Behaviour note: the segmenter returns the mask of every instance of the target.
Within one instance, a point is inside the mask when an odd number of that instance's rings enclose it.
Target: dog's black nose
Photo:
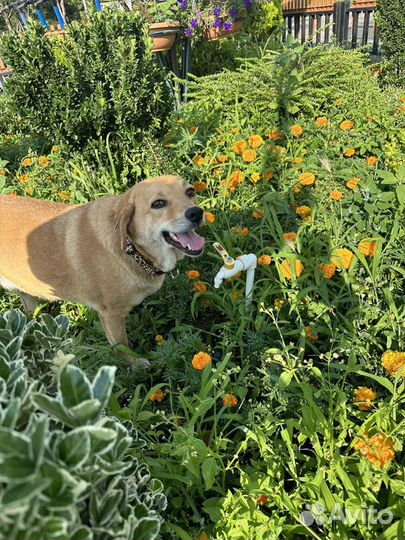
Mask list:
[[[203,216],[203,211],[201,208],[197,207],[192,207],[188,209],[187,209],[185,213],[185,217],[191,221],[193,223],[198,223],[202,220]]]

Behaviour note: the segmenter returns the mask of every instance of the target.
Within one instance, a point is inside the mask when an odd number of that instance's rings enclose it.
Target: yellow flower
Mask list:
[[[156,335],[155,338],[154,337],[156,343],[161,344],[165,341],[163,336],[161,335]]]
[[[194,183],[194,187],[197,192],[201,192],[207,189],[208,186],[207,183],[206,183],[202,181],[198,181]]]
[[[24,191],[26,195],[31,196],[32,196],[33,193],[32,189],[31,189],[27,187]]]
[[[378,160],[379,159],[375,156],[370,156],[367,161],[368,165],[371,166],[375,166],[377,164]]]
[[[233,147],[234,154],[235,153],[239,153],[243,152],[246,148],[247,147],[246,142],[242,140],[237,140],[239,141],[236,141]]]
[[[277,297],[274,301],[274,305],[276,310],[280,310],[283,304],[284,304],[284,300],[282,299],[278,299]]]
[[[260,219],[262,218],[264,214],[264,210],[262,209],[258,209],[260,210],[254,210],[252,213],[252,217],[256,219]]]
[[[300,125],[296,124],[291,127],[291,134],[296,137],[299,138],[303,135],[303,129]]]
[[[22,185],[26,184],[29,180],[29,175],[27,174],[23,174],[20,178],[19,180]]]
[[[393,459],[395,459],[395,452],[393,448],[393,441],[387,436],[385,434],[379,433],[370,438],[364,433],[363,439],[359,438],[354,445],[354,448],[361,453],[362,457],[366,459],[375,465],[381,468],[390,464]]]
[[[25,168],[31,166],[33,163],[33,158],[25,158],[22,163],[22,166]]]
[[[311,212],[311,208],[307,206],[303,205],[296,208],[295,212],[298,216],[303,217],[308,216]]]
[[[195,284],[194,282],[194,290],[198,293],[203,293],[207,291],[207,287],[206,286],[203,282],[199,281],[198,280]]]
[[[284,138],[283,134],[278,130],[273,130],[268,136],[270,139],[274,141],[281,140]]]
[[[297,186],[295,186],[293,191],[297,194],[301,192],[301,188]]]
[[[204,165],[205,161],[204,157],[197,155],[193,160],[193,162],[195,165],[200,167],[200,166]]]
[[[253,148],[259,148],[263,143],[264,142],[262,137],[257,135],[254,135],[250,136],[248,141],[250,146]]]
[[[38,159],[38,164],[43,167],[44,167],[48,166],[49,162],[48,158],[45,156],[40,156]]]
[[[391,376],[395,377],[399,372],[403,378],[405,375],[405,352],[387,350],[382,357],[382,364],[385,369]]]
[[[289,232],[291,233],[285,233],[284,232],[283,237],[286,243],[290,248],[294,248],[297,237],[297,234],[293,232]]]
[[[335,201],[339,201],[343,199],[343,193],[339,191],[334,191],[330,193],[330,198]]]
[[[299,157],[298,157],[294,159],[294,162],[298,164],[302,163],[303,162],[303,158]]]
[[[213,224],[215,221],[215,215],[213,213],[206,211],[205,213],[204,211],[205,220],[209,223]]]
[[[330,263],[324,263],[320,264],[319,269],[322,274],[324,278],[328,280],[333,278],[335,274],[336,270],[334,264]]]
[[[166,396],[165,392],[164,392],[160,389],[151,394],[151,395],[149,399],[153,402],[159,402],[159,403],[163,402]]]
[[[256,160],[257,156],[257,154],[255,150],[251,150],[249,149],[242,152],[242,157],[243,161],[250,163]]]
[[[51,152],[54,153],[59,153],[60,151],[60,147],[56,145],[52,146]]]
[[[265,175],[265,179],[267,180],[271,180],[272,179],[274,175],[272,171],[267,171]]]
[[[299,182],[302,186],[312,186],[315,182],[315,175],[311,173],[306,172],[301,174],[300,174],[298,178]]]
[[[257,182],[261,179],[260,173],[256,172],[252,174],[251,177],[252,182],[256,183]]]
[[[344,155],[346,157],[351,157],[355,155],[355,149],[353,148],[347,148],[346,150],[345,148]]]
[[[336,105],[341,106],[344,104],[344,100],[343,98],[339,98],[335,101]]]
[[[190,281],[194,281],[199,279],[200,277],[200,273],[198,271],[194,270],[187,272],[187,276]]]
[[[273,154],[277,154],[278,153],[283,154],[281,153],[286,153],[286,149],[282,146],[276,146],[273,151]]]
[[[306,222],[312,222],[312,218],[311,216],[307,216],[302,219]]]
[[[69,201],[71,195],[69,191],[63,191],[59,193],[59,197],[62,202],[65,202]]]
[[[272,260],[270,256],[268,255],[263,255],[258,258],[258,263],[259,265],[268,266],[271,264]]]
[[[238,133],[239,132],[239,128],[235,127],[231,128],[231,133],[234,134]]]
[[[344,131],[348,131],[354,128],[354,124],[353,122],[349,120],[344,120],[346,121],[341,122],[340,127],[340,129]]]
[[[223,399],[223,403],[224,407],[236,407],[238,403],[238,399],[232,394],[230,393],[226,393]]]
[[[228,160],[229,159],[227,155],[220,155],[218,159],[219,162],[222,163],[226,163]]]
[[[307,339],[311,342],[316,342],[318,339],[318,337],[313,335],[312,332],[312,327],[309,325],[308,324],[305,328],[305,331]]]
[[[291,265],[289,260],[285,259],[283,262],[280,266],[280,270],[282,275],[287,279],[293,279],[294,277],[292,271]],[[298,259],[296,259],[295,262],[295,273],[296,277],[298,277],[302,274],[304,270],[304,266],[302,262]]]
[[[360,181],[360,178],[355,178],[348,180],[346,183],[346,185],[349,189],[354,190],[356,189]]]
[[[349,269],[352,263],[354,258],[354,254],[349,250],[345,248],[340,249],[336,249],[333,254],[332,260],[332,264],[337,268],[341,269],[342,268]]]
[[[358,387],[354,393],[354,397],[353,401],[357,406],[358,409],[364,411],[372,409],[374,407],[373,402],[377,399],[377,395],[372,389],[365,387]]]
[[[329,123],[327,118],[325,117],[318,117],[315,121],[315,123],[316,127],[321,128],[327,128]]]
[[[5,169],[0,169],[0,176],[4,176],[8,173],[7,172]]]
[[[377,242],[376,242],[371,239],[364,239],[359,243],[358,247],[359,251],[366,257],[370,257],[374,256],[377,248]]]
[[[208,354],[204,352],[200,352],[193,356],[192,365],[197,371],[203,371],[206,367],[212,363],[212,357]]]

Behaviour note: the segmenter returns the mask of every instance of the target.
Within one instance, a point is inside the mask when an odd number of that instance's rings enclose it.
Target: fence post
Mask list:
[[[337,42],[339,45],[343,45],[347,40],[349,19],[348,15],[348,11],[350,8],[350,0],[344,0],[335,3],[334,8],[334,16],[333,14],[334,22],[333,27]]]

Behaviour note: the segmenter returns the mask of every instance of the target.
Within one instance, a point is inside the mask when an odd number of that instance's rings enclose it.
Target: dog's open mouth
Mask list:
[[[197,234],[193,229],[189,231],[184,233],[176,233],[164,231],[163,235],[167,243],[171,245],[177,249],[190,256],[196,256],[201,254],[204,248],[205,243],[205,239]]]

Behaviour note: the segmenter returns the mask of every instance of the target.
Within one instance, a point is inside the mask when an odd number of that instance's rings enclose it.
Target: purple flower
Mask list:
[[[197,18],[200,19],[202,18],[202,13],[201,11],[197,11],[196,14]]]
[[[213,27],[218,29],[221,28],[222,24],[222,21],[218,18],[216,18],[214,23]]]
[[[183,11],[187,9],[188,5],[188,4],[187,0],[178,0],[179,4],[180,2],[180,7]]]
[[[238,13],[237,9],[231,9],[229,13],[230,17],[232,17],[233,19],[237,19],[236,18],[238,14]]]
[[[214,16],[218,18],[220,16],[221,10],[219,7],[215,7],[217,8],[214,8],[213,12]]]
[[[224,25],[224,29],[226,32],[230,32],[232,30],[233,26],[234,25],[230,22],[225,22]]]
[[[193,35],[193,29],[191,28],[186,28],[184,32],[185,36],[189,38],[191,38]]]
[[[197,27],[199,23],[198,19],[191,19],[190,24],[192,28],[196,28]]]
[[[250,9],[252,6],[252,0],[245,0],[245,5],[247,9]]]

